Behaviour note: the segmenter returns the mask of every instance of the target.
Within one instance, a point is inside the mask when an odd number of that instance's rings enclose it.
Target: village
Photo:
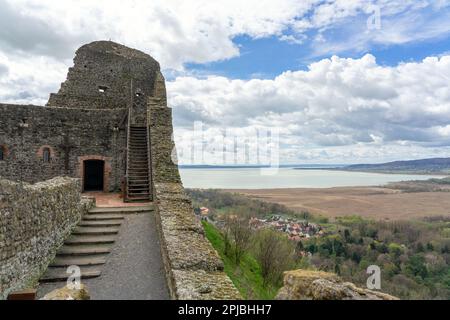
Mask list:
[[[297,220],[293,218],[288,218],[277,215],[273,215],[269,218],[265,219],[254,217],[250,217],[249,224],[253,230],[259,230],[265,228],[270,228],[283,233],[286,233],[289,239],[296,242],[313,237],[317,237],[324,234],[324,230],[320,225],[304,220]],[[198,218],[203,221],[208,221],[214,224],[221,229],[224,227],[225,221],[222,216],[218,216],[212,217],[210,209],[205,207],[201,207],[194,210],[195,213]]]
[[[289,239],[296,242],[312,237],[322,235],[324,232],[321,226],[304,220],[297,220],[290,218],[286,218],[276,215],[274,215],[268,219],[262,219],[254,217],[250,219],[249,223],[253,229],[258,230],[264,228],[272,228],[280,232],[286,233]]]

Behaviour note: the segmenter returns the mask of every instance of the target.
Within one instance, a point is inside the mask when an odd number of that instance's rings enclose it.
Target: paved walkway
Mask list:
[[[120,228],[119,234],[115,243],[102,268],[102,273],[100,277],[91,279],[82,280],[82,283],[86,285],[92,300],[138,300],[161,299],[169,299],[168,289],[167,288],[160,250],[159,240],[152,211],[138,214],[127,214]],[[39,286],[38,291],[39,298],[54,289],[64,287],[64,282],[56,283],[44,283]]]
[[[85,192],[87,193],[83,193],[83,196],[95,197],[96,201],[96,206],[99,207],[127,207],[140,206],[144,206],[147,204],[151,204],[151,202],[139,202],[131,203],[133,202],[127,203],[123,202],[123,198],[122,198],[121,194],[117,193],[92,192]]]

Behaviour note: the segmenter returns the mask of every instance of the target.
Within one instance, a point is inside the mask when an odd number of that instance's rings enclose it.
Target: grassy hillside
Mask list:
[[[210,190],[206,191],[190,190],[190,194],[194,201],[194,206],[207,206],[210,210],[213,220],[225,215],[266,217],[273,214],[288,216],[292,214],[297,218],[319,221],[326,233],[321,236],[302,240],[296,244],[297,261],[291,269],[310,269],[338,273],[343,279],[364,287],[367,279],[367,266],[378,265],[382,272],[382,291],[404,299],[450,299],[450,216],[435,217],[414,221],[374,221],[355,216],[340,217],[332,221],[318,219],[306,213],[295,213],[281,205],[272,205],[238,195]],[[269,299],[274,297],[281,283],[276,282],[275,287],[264,288],[262,272],[254,250],[250,246],[239,265],[234,264],[234,259],[224,255],[224,239],[220,231],[212,225],[205,223],[206,235],[224,260],[225,270],[245,298]],[[252,245],[255,238],[251,238]]]
[[[279,288],[275,288],[271,286],[267,287],[263,287],[263,280],[261,274],[261,270],[259,265],[255,259],[250,253],[246,253],[238,266],[233,259],[224,254],[224,240],[222,235],[218,229],[211,224],[203,221],[203,224],[207,238],[218,252],[224,263],[226,273],[231,279],[244,298],[249,299],[259,299],[268,300],[274,298]]]

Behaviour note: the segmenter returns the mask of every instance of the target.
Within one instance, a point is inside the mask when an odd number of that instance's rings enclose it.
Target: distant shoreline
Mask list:
[[[445,177],[446,176],[450,176],[450,172],[434,171],[425,171],[403,170],[373,170],[367,169],[369,170],[359,169],[360,170],[352,169],[347,169],[343,167],[325,168],[309,168],[295,167],[292,169],[297,170],[320,170],[339,171],[350,172],[371,173],[388,174],[421,175],[436,175]]]

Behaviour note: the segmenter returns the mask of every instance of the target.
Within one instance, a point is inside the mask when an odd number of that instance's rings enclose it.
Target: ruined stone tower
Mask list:
[[[152,173],[151,158],[155,158],[154,165],[160,167],[162,175],[170,174],[171,179],[179,180],[178,172],[169,159],[172,145],[166,145],[156,148],[151,140],[152,126],[159,126],[155,144],[161,137],[160,129],[166,133],[169,142],[172,130],[170,110],[167,106],[164,78],[160,71],[159,63],[147,54],[109,41],[98,41],[83,46],[77,50],[73,66],[69,69],[67,80],[63,82],[58,93],[51,94],[46,107],[10,105],[0,105],[0,146],[3,156],[0,162],[0,176],[8,179],[32,182],[42,181],[57,176],[65,175],[82,179],[83,191],[97,190],[106,192],[120,190],[124,193],[126,201],[145,201],[152,198]],[[164,167],[159,157],[166,151],[164,162],[169,166]]]
[[[192,203],[183,188],[177,166],[172,160],[174,149],[171,109],[167,105],[165,83],[158,62],[145,53],[108,41],[99,41],[85,45],[77,51],[74,63],[58,93],[52,94],[46,106],[0,104],[0,185],[8,194],[3,210],[0,204],[0,238],[4,237],[7,250],[0,244],[0,277],[11,279],[4,284],[0,283],[0,300],[2,288],[21,288],[26,283],[23,277],[39,273],[41,267],[52,260],[52,250],[60,246],[66,231],[70,232],[85,213],[81,191],[95,190],[109,192],[122,190],[125,201],[153,201],[154,215],[168,288],[172,299],[233,299],[242,297],[223,271],[224,265],[217,253],[205,237],[202,226],[193,213]],[[59,176],[67,176],[79,179],[57,178],[33,186],[17,187],[21,184],[1,179],[31,182],[39,182]],[[29,209],[23,209],[19,201],[26,201]],[[20,257],[28,257],[24,262]]]

